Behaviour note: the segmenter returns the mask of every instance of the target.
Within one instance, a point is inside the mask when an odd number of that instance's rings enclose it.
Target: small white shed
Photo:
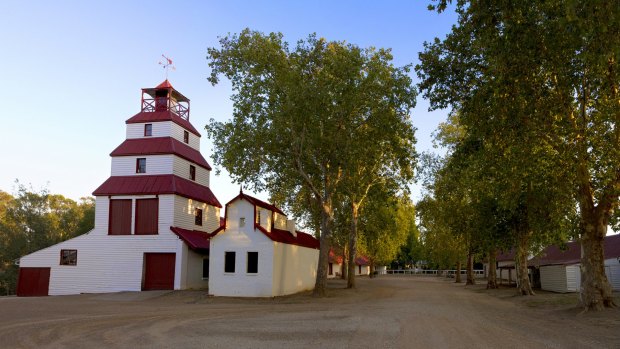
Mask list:
[[[209,294],[217,296],[256,297],[270,297],[291,294],[312,289],[315,285],[319,253],[319,241],[310,235],[296,230],[294,220],[288,220],[285,214],[275,206],[257,199],[241,192],[239,195],[226,204],[225,228],[212,237],[210,243]]]

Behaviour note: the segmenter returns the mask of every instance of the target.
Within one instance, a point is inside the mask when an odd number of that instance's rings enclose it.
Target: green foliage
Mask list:
[[[403,181],[411,178],[414,158],[414,129],[409,120],[409,113],[415,102],[416,93],[408,74],[410,67],[394,67],[390,50],[372,48],[364,49],[342,42],[333,42],[311,35],[291,49],[279,33],[264,34],[247,29],[238,34],[220,38],[220,48],[208,49],[209,64],[212,70],[209,82],[216,84],[221,74],[232,82],[234,110],[233,120],[226,122],[211,122],[206,129],[215,146],[214,163],[227,169],[236,182],[248,184],[255,190],[268,190],[271,196],[296,211],[296,216],[305,217],[321,225],[321,255],[317,280],[326,269],[326,251],[331,235],[335,208],[340,208],[345,201],[359,203],[371,186],[387,177]]]
[[[13,294],[15,290],[18,268],[14,263],[22,256],[90,231],[94,226],[94,217],[95,207],[93,198],[83,198],[79,204],[60,195],[53,195],[44,189],[37,192],[18,183],[18,188],[15,197],[0,191],[0,294]]]

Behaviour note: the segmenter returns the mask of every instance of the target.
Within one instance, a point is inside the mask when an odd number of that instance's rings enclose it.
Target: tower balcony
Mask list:
[[[169,111],[181,118],[189,121],[190,102],[188,98],[184,96],[179,92],[175,90],[169,82],[166,80],[155,88],[146,88],[142,89],[141,112],[154,112]]]

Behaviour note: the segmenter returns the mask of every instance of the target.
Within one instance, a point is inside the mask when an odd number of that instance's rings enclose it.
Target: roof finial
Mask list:
[[[242,185],[240,185],[240,194],[243,194],[242,189]]]
[[[167,81],[168,79],[168,73],[169,69],[172,69],[173,71],[176,69],[173,63],[172,59],[169,58],[163,54],[162,53],[162,57],[164,58],[164,62],[160,61],[159,64],[160,65],[165,69],[165,75]]]

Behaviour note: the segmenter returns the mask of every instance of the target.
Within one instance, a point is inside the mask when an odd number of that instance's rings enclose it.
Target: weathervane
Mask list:
[[[166,81],[168,78],[168,73],[169,69],[172,69],[173,71],[176,69],[173,63],[172,59],[168,58],[163,53],[162,56],[164,59],[163,63],[162,61],[158,62],[165,70],[166,76]]]

